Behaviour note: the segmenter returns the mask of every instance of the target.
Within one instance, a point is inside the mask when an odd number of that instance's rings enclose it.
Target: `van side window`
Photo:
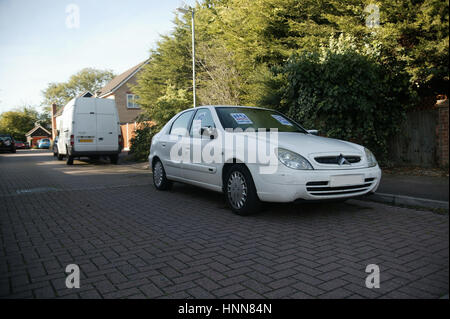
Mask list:
[[[170,135],[183,136],[187,136],[188,134],[189,127],[193,113],[193,111],[187,111],[179,116],[173,123],[171,128]]]

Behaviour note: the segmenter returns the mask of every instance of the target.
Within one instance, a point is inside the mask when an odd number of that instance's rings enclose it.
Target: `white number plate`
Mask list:
[[[331,176],[330,185],[330,187],[348,186],[353,185],[359,185],[364,184],[364,179],[365,179],[364,175],[340,175],[338,176]]]

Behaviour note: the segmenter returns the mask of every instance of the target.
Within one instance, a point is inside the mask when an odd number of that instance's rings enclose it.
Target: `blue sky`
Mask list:
[[[148,58],[150,49],[155,47],[160,35],[169,33],[172,29],[176,8],[184,3],[180,0],[129,0],[125,1],[115,0],[33,0],[0,0],[0,113],[26,104],[38,107],[42,99],[41,91],[51,82],[67,81],[70,76],[85,67],[92,67],[100,69],[110,69],[118,74]],[[66,13],[67,5],[75,4],[79,9],[79,28],[68,28],[66,22],[70,13]],[[185,0],[188,5],[195,1]]]

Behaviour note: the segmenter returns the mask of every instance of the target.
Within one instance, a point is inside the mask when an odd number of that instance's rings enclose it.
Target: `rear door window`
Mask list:
[[[170,135],[181,136],[188,136],[189,128],[189,127],[193,113],[193,111],[187,111],[179,116],[173,123],[171,128]]]
[[[201,109],[196,111],[196,113],[193,119],[192,124],[190,130],[190,136],[200,137],[200,129],[203,128],[216,128],[213,118],[209,109]]]

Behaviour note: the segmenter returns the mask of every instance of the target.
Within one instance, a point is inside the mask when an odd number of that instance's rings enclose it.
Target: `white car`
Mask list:
[[[274,110],[252,107],[230,106],[203,106],[181,112],[175,116],[153,137],[150,149],[149,162],[152,169],[154,186],[159,190],[169,190],[173,181],[182,182],[225,193],[228,204],[235,213],[245,215],[258,211],[262,202],[281,202],[335,200],[342,200],[377,191],[381,177],[381,171],[373,154],[362,146],[345,141],[317,136],[317,131],[313,130],[307,131],[294,121]]]

